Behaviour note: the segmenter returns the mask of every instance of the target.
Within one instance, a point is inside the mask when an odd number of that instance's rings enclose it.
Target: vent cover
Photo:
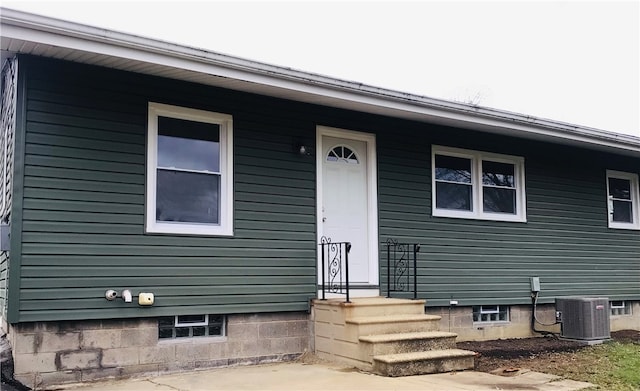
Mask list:
[[[587,340],[606,339],[610,339],[610,317],[609,302],[608,298],[566,297],[564,298],[556,298],[556,311],[560,312],[562,326],[561,337],[572,339]]]

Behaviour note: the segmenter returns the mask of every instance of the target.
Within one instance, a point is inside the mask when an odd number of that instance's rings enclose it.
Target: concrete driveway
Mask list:
[[[396,390],[408,391],[412,390],[445,391],[468,390],[480,391],[513,390],[565,391],[578,390],[591,386],[592,384],[563,379],[556,376],[523,370],[514,376],[507,377],[472,371],[452,373],[391,378],[365,373],[352,368],[324,363],[309,364],[298,362],[232,367],[139,378],[67,385],[58,389],[72,390],[113,391],[135,391],[218,390]]]

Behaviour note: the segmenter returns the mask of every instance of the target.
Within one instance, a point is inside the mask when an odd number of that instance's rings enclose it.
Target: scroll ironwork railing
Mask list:
[[[334,294],[344,294],[346,297],[346,302],[350,302],[349,289],[349,253],[351,249],[351,242],[331,242],[331,238],[322,237],[319,245],[321,254],[321,271],[322,299],[326,300],[326,292]]]
[[[392,292],[413,292],[413,299],[417,299],[417,254],[420,250],[420,244],[416,243],[400,243],[396,240],[392,239],[388,239],[386,243],[387,257],[387,297],[391,297]]]

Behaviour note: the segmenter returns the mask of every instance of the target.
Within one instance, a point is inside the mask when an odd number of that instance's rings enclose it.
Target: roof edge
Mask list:
[[[375,98],[378,105],[392,102],[415,107],[417,112],[427,109],[437,111],[442,117],[460,120],[461,115],[466,122],[498,122],[494,125],[562,139],[576,139],[591,144],[602,145],[640,153],[640,137],[625,134],[492,108],[449,101],[375,86],[285,67],[273,65],[207,50],[136,35],[6,8],[0,6],[0,23],[92,42],[127,48],[201,63],[280,80],[337,91],[355,97]]]

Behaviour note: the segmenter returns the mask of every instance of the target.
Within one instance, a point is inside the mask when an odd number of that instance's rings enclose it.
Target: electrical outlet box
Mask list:
[[[531,277],[530,280],[531,288],[531,292],[539,292],[540,290],[540,278],[538,277]]]
[[[150,306],[154,304],[154,294],[152,293],[144,293],[140,292],[138,296],[138,304],[141,306]]]

